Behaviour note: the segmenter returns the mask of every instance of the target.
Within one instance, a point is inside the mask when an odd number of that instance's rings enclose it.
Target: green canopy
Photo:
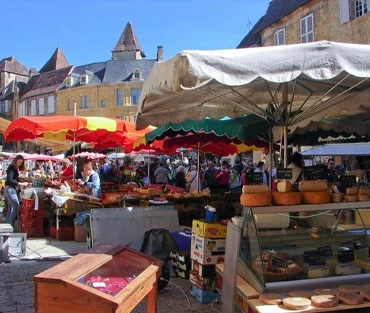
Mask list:
[[[182,123],[178,124],[170,122],[146,134],[145,137],[146,144],[150,144],[155,140],[160,140],[168,137],[172,138],[181,135],[192,133],[214,134],[218,137],[226,137],[230,140],[232,140],[236,143],[242,143],[256,139],[258,134],[266,134],[272,126],[267,121],[255,115],[248,115],[234,119],[226,118],[219,120],[207,118],[201,121],[188,120]]]

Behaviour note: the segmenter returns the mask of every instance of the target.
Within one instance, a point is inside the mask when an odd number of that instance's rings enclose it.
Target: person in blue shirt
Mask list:
[[[93,170],[92,163],[88,162],[83,165],[83,174],[82,172],[83,179],[79,179],[77,180],[80,186],[83,187],[84,191],[88,194],[101,199],[102,195],[102,191],[101,187],[99,174]]]

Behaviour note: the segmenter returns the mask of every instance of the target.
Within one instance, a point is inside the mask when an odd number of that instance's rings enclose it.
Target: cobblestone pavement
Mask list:
[[[34,305],[34,289],[33,276],[61,262],[60,260],[54,261],[39,260],[37,261],[29,258],[50,257],[63,257],[69,254],[73,254],[86,252],[85,245],[80,243],[68,242],[50,242],[46,239],[37,239],[35,240],[27,240],[27,246],[33,247],[28,249],[28,259],[24,260],[12,259],[11,263],[0,264],[0,313],[31,313],[35,312]],[[216,307],[219,311],[219,305],[203,304],[199,303],[190,293],[190,281],[175,277],[171,277],[168,285],[163,291],[159,292],[158,299],[158,313],[185,312],[199,312],[206,313],[217,312]],[[146,305],[145,300],[136,307],[133,313],[142,313],[146,312]],[[177,287],[173,284],[179,285],[184,293]],[[184,292],[190,301],[185,297]],[[189,311],[189,302],[191,309]]]

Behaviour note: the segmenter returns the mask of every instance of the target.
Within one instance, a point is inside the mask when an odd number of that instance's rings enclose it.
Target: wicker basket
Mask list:
[[[45,185],[45,183],[46,179],[42,178],[32,178],[32,186],[35,187],[44,187]]]

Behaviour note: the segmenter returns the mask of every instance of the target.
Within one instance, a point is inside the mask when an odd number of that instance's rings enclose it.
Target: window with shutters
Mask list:
[[[314,27],[313,14],[311,14],[305,17],[300,20],[300,27],[301,43],[306,43],[315,41],[314,40]]]
[[[25,102],[21,102],[19,106],[19,117],[26,116],[26,104]]]
[[[341,23],[343,24],[349,22],[349,21],[362,16],[368,13],[369,10],[370,0],[339,0],[340,2],[340,11]]]
[[[141,89],[131,89],[131,104],[134,105],[138,105],[139,103],[140,96],[141,92]]]
[[[54,96],[49,96],[48,99],[48,113],[55,113],[55,100]]]
[[[354,13],[355,17],[359,17],[367,13],[368,11],[368,0],[355,0],[355,11]]]
[[[44,115],[45,113],[45,107],[44,98],[39,98],[38,105],[39,103],[39,115]]]
[[[31,108],[30,112],[31,110],[30,115],[32,116],[36,115],[36,100],[31,100]]]
[[[87,96],[81,96],[80,99],[80,108],[83,109],[88,109],[89,107],[89,97]]]
[[[68,98],[67,103],[67,111],[70,111],[72,109],[72,105],[71,98]]]
[[[9,100],[5,100],[4,113],[9,113],[10,111],[10,105],[11,101]]]
[[[274,45],[284,45],[286,44],[285,39],[285,28],[281,28],[283,29],[280,29],[274,33]]]
[[[123,106],[123,89],[117,89],[116,94],[116,102],[117,106]]]

